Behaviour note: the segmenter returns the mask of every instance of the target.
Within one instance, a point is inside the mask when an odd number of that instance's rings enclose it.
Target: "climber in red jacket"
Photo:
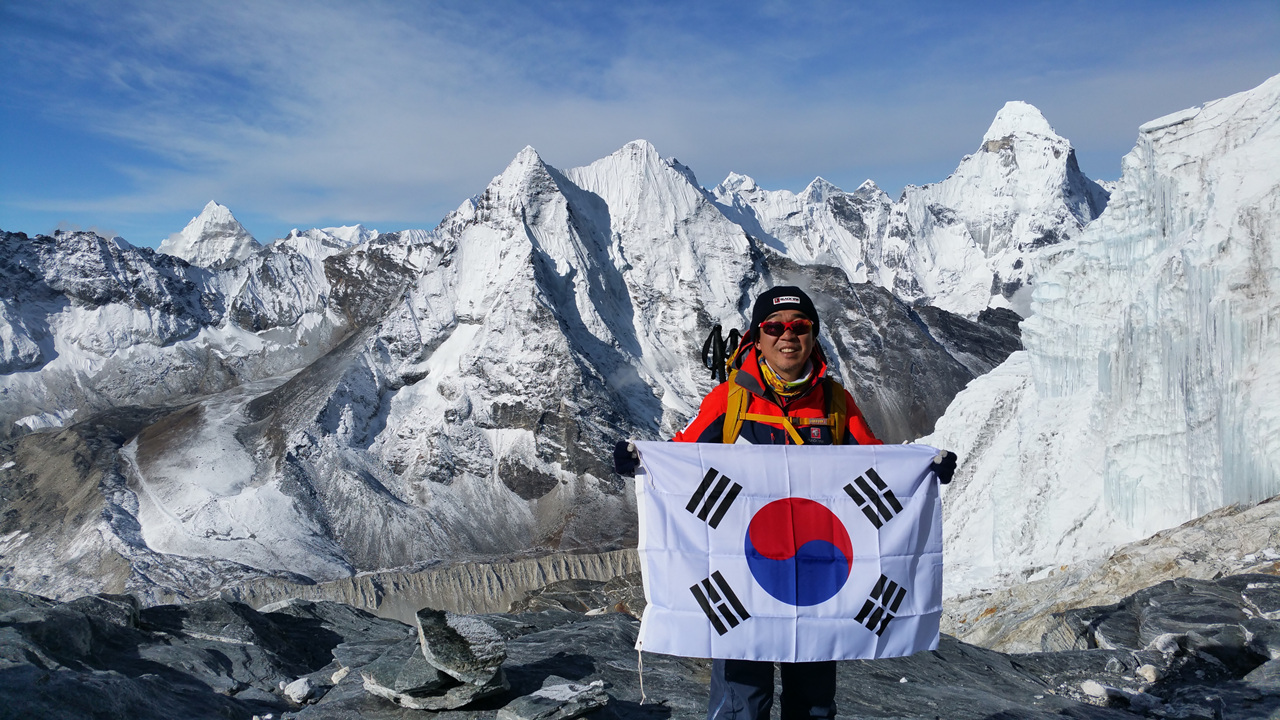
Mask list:
[[[696,417],[672,439],[678,442],[736,443],[788,445],[883,444],[873,434],[850,394],[835,380],[826,376],[827,364],[817,340],[819,317],[812,300],[798,287],[779,286],[762,293],[754,304],[751,322],[730,362],[731,375],[704,398]],[[773,662],[713,659],[708,720],[767,720],[773,703]],[[783,720],[835,717],[836,661],[805,663],[781,663]],[[633,474],[638,460],[631,444],[622,440],[614,449],[615,469],[622,474]],[[933,467],[941,482],[949,482],[955,469],[956,455],[945,452]]]
[[[800,288],[784,286],[765,291],[756,301],[751,324],[731,364],[738,366],[727,381],[716,387],[703,400],[697,417],[673,439],[679,442],[719,442],[761,444],[882,444],[873,434],[851,396],[838,382],[828,377],[826,360],[817,342],[818,314],[810,298]]]

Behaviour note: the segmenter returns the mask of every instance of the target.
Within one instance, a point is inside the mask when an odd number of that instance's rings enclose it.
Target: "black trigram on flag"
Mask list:
[[[747,611],[719,571],[714,571],[711,576],[690,587],[691,592],[719,635],[723,635],[750,617]]]
[[[742,489],[741,485],[720,474],[718,470],[712,468],[707,471],[702,482],[687,504],[686,508],[688,512],[696,514],[699,519],[709,523],[711,528],[716,529],[729,508],[738,496]]]
[[[856,478],[852,484],[848,484],[842,489],[857,503],[864,514],[873,524],[878,529],[903,509],[896,497],[873,468],[869,468],[864,474]]]
[[[878,636],[882,635],[888,624],[894,617],[905,597],[905,589],[882,574],[855,619]]]

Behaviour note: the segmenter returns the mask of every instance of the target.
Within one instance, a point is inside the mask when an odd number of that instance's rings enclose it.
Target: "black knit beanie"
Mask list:
[[[807,294],[799,288],[794,286],[777,286],[766,291],[757,298],[753,308],[751,324],[749,329],[753,334],[758,327],[769,315],[782,310],[798,310],[813,322],[815,336],[819,326],[819,318],[815,306]]]

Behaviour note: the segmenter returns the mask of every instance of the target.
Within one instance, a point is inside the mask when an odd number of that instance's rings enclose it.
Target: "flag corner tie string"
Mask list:
[[[637,670],[639,679],[640,699],[639,703],[642,707],[646,701],[646,696],[643,683],[643,671],[642,650],[637,647]]]

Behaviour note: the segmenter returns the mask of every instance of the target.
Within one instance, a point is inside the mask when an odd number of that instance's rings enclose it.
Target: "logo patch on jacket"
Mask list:
[[[800,300],[798,296],[780,296],[773,299],[773,305],[784,304],[800,304]]]
[[[817,427],[811,427],[809,430],[810,435],[810,439],[815,441],[822,439],[821,428]]]

